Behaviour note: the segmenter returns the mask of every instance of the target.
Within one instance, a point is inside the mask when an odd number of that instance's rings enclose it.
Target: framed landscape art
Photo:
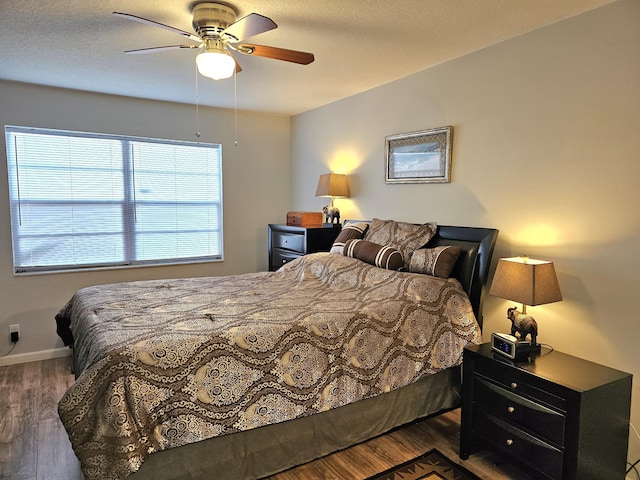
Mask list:
[[[450,183],[452,129],[451,125],[444,127],[403,134],[386,136],[385,169],[385,183]]]

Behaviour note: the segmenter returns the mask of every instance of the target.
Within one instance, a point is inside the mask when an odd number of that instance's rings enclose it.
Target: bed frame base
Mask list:
[[[140,470],[128,477],[132,480],[163,479],[189,480],[215,477],[219,480],[256,479],[265,477],[305,463],[380,435],[392,429],[431,415],[455,408],[460,404],[460,367],[453,368],[425,377],[417,382],[391,392],[325,412],[278,424],[214,438],[194,444],[152,454],[142,465]]]

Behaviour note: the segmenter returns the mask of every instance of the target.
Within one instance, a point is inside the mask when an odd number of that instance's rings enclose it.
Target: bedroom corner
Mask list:
[[[5,227],[0,230],[0,304],[3,308],[0,324],[0,355],[10,350],[9,325],[19,324],[21,329],[20,339],[10,355],[0,359],[0,365],[52,358],[68,355],[69,351],[56,336],[54,316],[73,292],[85,286],[131,280],[212,275],[216,276],[267,270],[267,224],[279,221],[290,208],[289,116],[239,111],[236,122],[241,128],[236,132],[234,110],[200,107],[201,141],[222,144],[223,156],[224,260],[215,262],[69,273],[42,274],[17,276],[13,274],[12,244],[4,131],[0,145],[2,152],[0,164],[0,220]],[[0,81],[0,124],[5,125],[20,125],[76,131],[86,131],[194,141],[195,106],[114,96],[5,81]]]

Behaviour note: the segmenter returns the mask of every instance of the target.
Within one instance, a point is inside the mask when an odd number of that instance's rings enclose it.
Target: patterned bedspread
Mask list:
[[[304,256],[277,271],[233,276],[133,282],[80,289],[59,314],[59,318],[69,321],[82,374],[59,402],[59,413],[87,479],[122,478],[135,471],[151,453],[217,436],[309,415],[399,388],[429,374],[461,363],[463,346],[480,341],[480,333],[468,299],[457,281],[381,269],[341,255],[323,253]]]

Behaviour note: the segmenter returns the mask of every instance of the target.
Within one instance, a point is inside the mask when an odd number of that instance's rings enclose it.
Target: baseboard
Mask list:
[[[0,366],[4,366],[51,359],[63,357],[72,355],[72,350],[67,347],[60,348],[13,355],[9,355],[5,357],[0,357]]]

